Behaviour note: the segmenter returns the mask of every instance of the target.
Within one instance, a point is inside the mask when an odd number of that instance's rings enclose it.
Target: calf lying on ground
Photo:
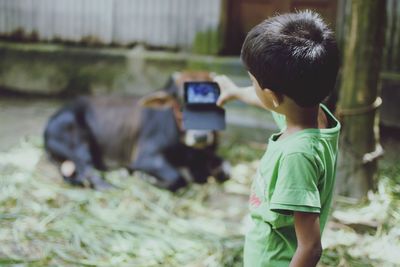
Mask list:
[[[210,79],[209,73],[182,73],[174,76],[165,88],[142,98],[109,96],[105,97],[82,97],[58,110],[49,120],[44,133],[45,149],[52,160],[56,162],[65,181],[75,185],[89,185],[96,189],[104,189],[111,186],[101,178],[95,169],[103,171],[115,168],[124,167],[131,171],[141,171],[157,178],[154,185],[174,191],[187,184],[187,178],[180,169],[184,168],[194,182],[201,183],[206,182],[209,176],[214,176],[218,181],[223,181],[229,178],[229,165],[216,155],[217,141],[217,133],[212,131],[207,132],[191,131],[182,130],[180,103],[183,82],[187,80],[201,81]]]

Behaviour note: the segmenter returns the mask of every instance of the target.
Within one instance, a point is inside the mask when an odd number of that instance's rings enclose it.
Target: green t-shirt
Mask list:
[[[321,105],[329,120],[329,128],[323,129],[305,129],[288,136],[281,140],[277,140],[281,133],[275,134],[270,137],[267,150],[261,159],[252,187],[249,203],[252,226],[246,236],[244,252],[244,266],[249,267],[273,267],[288,266],[295,252],[297,245],[297,240],[294,227],[293,211],[320,213],[320,220],[321,234],[327,221],[332,197],[335,178],[336,160],[340,124],[328,110],[325,106]],[[285,127],[284,116],[277,114],[273,114],[276,121],[281,130]]]

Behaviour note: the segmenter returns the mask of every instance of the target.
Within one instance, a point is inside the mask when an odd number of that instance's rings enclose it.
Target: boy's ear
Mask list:
[[[172,107],[173,106],[175,102],[175,98],[167,93],[167,92],[162,91],[158,91],[143,97],[139,100],[139,104],[144,107],[153,108],[163,109]]]
[[[262,90],[269,93],[271,101],[274,107],[276,108],[282,103],[283,99],[283,95],[273,91],[267,88],[265,88]]]
[[[276,109],[280,104],[281,102],[280,100],[280,96],[276,93],[272,91],[271,90],[271,95],[273,104]]]

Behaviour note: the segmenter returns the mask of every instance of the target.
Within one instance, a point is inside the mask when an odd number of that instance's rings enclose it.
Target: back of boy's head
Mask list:
[[[302,107],[310,107],[319,104],[334,89],[338,67],[338,51],[334,35],[322,20],[319,15],[310,11],[302,11],[302,12],[279,15],[266,20],[254,27],[248,34],[243,45],[241,55],[242,60],[251,74],[256,78],[261,88],[267,88],[275,92],[283,94],[289,97]]]

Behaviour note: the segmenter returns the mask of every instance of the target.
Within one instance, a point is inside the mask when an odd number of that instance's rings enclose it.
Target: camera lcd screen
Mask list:
[[[217,83],[213,82],[186,82],[184,88],[185,86],[185,99],[187,104],[191,104],[200,105],[204,104],[208,105],[216,103],[220,93],[220,91]]]

